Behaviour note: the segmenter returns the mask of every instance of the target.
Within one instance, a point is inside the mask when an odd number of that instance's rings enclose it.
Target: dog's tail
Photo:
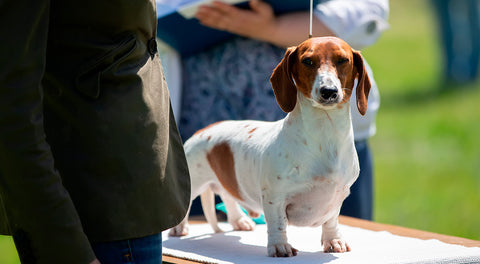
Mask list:
[[[207,221],[211,226],[215,233],[223,232],[222,231],[218,225],[218,221],[216,216],[215,205],[214,192],[210,189],[212,188],[207,188],[201,195],[201,202],[204,213],[205,216]]]

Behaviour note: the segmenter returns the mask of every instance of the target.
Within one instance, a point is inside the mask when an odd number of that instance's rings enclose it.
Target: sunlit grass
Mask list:
[[[385,107],[378,118],[379,133],[372,141],[376,164],[376,195],[375,220],[432,231],[476,239],[480,239],[480,210],[480,163],[480,114],[475,110],[480,99],[480,89],[463,90],[458,94],[451,92],[442,95],[431,101],[422,103],[398,105],[393,108]]]
[[[12,238],[9,236],[4,236],[0,235],[0,263],[5,264],[18,264],[20,263]]]
[[[364,52],[372,67],[382,96],[382,104],[377,118],[378,133],[371,141],[374,153],[376,179],[375,220],[404,226],[475,239],[480,239],[480,180],[480,82],[463,87],[447,87],[441,76],[442,61],[435,23],[428,1],[402,0],[391,1],[391,29],[384,34],[378,43]]]

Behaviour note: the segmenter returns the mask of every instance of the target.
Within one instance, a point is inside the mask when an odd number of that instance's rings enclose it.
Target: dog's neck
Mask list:
[[[306,98],[300,93],[297,96],[297,103],[293,111],[289,113],[285,119],[286,125],[295,124],[295,127],[301,128],[309,141],[316,142],[323,142],[327,141],[341,145],[350,141],[353,139],[353,132],[350,109],[350,105],[348,102],[343,104],[338,107],[336,106],[331,109],[326,110],[312,105],[311,101]]]

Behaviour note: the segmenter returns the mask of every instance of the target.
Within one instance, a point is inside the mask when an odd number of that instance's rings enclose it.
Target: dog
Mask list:
[[[226,206],[228,221],[235,230],[252,230],[256,224],[241,210],[240,204],[254,218],[263,212],[267,223],[268,237],[267,256],[276,257],[288,257],[297,255],[298,250],[288,244],[286,231],[287,225],[322,227],[321,241],[325,252],[350,252],[350,247],[341,236],[338,226],[338,217],[343,200],[349,195],[351,186],[359,175],[359,164],[355,149],[349,101],[356,81],[356,106],[362,115],[366,114],[368,96],[371,85],[360,53],[352,48],[344,41],[335,37],[309,38],[296,47],[288,48],[284,57],[272,73],[270,80],[278,104],[287,114],[284,119],[274,122],[252,121],[221,121],[196,132],[184,145],[191,177],[192,200],[200,194],[206,218],[216,233],[221,231],[217,224],[214,206],[214,193],[218,193]],[[180,224],[170,230],[171,236],[179,236],[188,234],[188,215]]]

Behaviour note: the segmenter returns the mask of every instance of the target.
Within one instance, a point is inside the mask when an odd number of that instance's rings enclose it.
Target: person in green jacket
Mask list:
[[[63,0],[1,0],[0,5],[0,31],[2,38],[0,45],[0,233],[12,235],[22,263],[119,263],[131,261],[138,263],[161,263],[161,231],[174,226],[185,217],[190,197],[190,179],[181,140],[171,110],[169,96],[156,47],[156,13],[154,0],[87,0],[83,1]]]

